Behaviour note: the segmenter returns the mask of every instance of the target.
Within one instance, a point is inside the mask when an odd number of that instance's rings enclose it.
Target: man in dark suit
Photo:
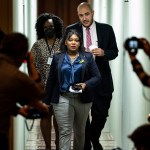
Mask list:
[[[112,77],[110,68],[109,63],[109,61],[115,59],[118,55],[118,49],[117,47],[115,35],[112,26],[94,21],[93,16],[94,16],[94,12],[88,2],[84,2],[80,4],[79,5],[77,9],[78,16],[80,21],[74,24],[70,25],[66,28],[66,32],[70,29],[76,29],[82,33],[84,42],[84,47],[93,54],[94,57],[97,65],[102,76],[102,81],[99,86],[95,92],[95,97],[91,110],[91,123],[88,118],[87,123],[85,137],[85,150],[91,150],[91,142],[94,150],[103,150],[102,146],[99,142],[99,140],[101,133],[102,129],[103,129],[107,119],[108,114],[108,110],[109,110],[112,97],[112,94],[114,90]],[[90,40],[88,39],[86,42],[87,34],[87,28],[90,28]],[[88,48],[89,40],[91,46],[89,47]]]

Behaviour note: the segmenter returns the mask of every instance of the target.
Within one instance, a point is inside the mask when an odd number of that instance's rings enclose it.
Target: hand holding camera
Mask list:
[[[36,108],[32,108],[26,105],[27,106],[25,106],[21,108],[20,108],[18,113],[27,119],[37,119],[42,118],[45,114],[45,112],[41,111],[40,110]]]
[[[129,55],[133,68],[133,69],[138,76],[141,81],[143,85],[150,87],[150,78],[149,76],[144,70],[141,63],[140,62],[136,57],[137,52],[139,52],[136,50],[140,49],[144,50],[145,53],[149,56],[150,56],[150,45],[148,41],[144,38],[140,38],[132,37],[133,38],[128,38],[125,42],[124,46],[127,51],[128,51]]]
[[[48,108],[49,110],[48,106],[40,101],[36,102],[34,104],[34,102],[30,105],[26,105],[21,108],[20,108],[18,113],[23,116],[27,119],[35,119],[42,118],[47,112],[48,114]]]
[[[129,38],[125,41],[124,46],[126,49],[126,51],[127,49],[129,53],[135,55],[137,54],[137,49],[141,48],[142,46],[142,44],[138,38],[134,37],[130,38]]]

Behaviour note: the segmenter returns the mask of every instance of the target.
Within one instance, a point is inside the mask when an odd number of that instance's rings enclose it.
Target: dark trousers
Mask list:
[[[9,145],[8,136],[6,134],[0,133],[0,150],[9,150]]]
[[[112,98],[112,94],[105,96],[98,96],[93,103],[92,107],[91,108],[91,123],[88,117],[88,119],[86,124],[85,135],[85,143],[84,150],[91,150],[91,144],[93,145],[93,149],[96,150],[103,150],[102,146],[99,142],[99,139],[101,135],[102,130],[104,127],[107,119],[108,113],[108,111],[110,107],[110,103]]]

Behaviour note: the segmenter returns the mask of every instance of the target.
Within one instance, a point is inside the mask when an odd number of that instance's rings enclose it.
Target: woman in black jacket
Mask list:
[[[91,53],[84,51],[83,42],[80,33],[75,30],[69,30],[64,36],[62,40],[61,48],[62,52],[55,54],[53,58],[46,86],[46,96],[45,101],[48,105],[52,104],[54,111],[59,130],[59,146],[60,150],[71,150],[71,134],[73,128],[74,134],[74,150],[83,150],[84,146],[85,132],[85,127],[87,118],[92,104],[93,96],[93,92],[97,85],[100,81],[100,74],[96,64]]]

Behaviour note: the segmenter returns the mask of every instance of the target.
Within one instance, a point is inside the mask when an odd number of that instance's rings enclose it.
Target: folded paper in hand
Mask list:
[[[99,48],[95,45],[90,45],[89,48],[90,52],[91,51],[96,48]]]

